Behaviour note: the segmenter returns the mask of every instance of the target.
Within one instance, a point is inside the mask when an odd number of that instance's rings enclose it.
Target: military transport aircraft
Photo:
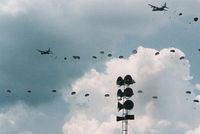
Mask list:
[[[166,8],[168,9],[167,5],[166,7],[166,1],[163,6],[159,7],[149,4],[147,5],[151,6],[152,9],[153,7],[152,11],[167,11]]]
[[[53,54],[53,53],[50,49],[50,48],[47,50],[42,50],[36,49],[37,51],[41,53],[41,55],[49,54]]]

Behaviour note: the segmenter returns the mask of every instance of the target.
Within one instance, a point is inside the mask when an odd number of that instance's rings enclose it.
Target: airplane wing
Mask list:
[[[44,52],[44,51],[37,49],[35,49],[39,52]]]
[[[153,8],[159,8],[155,6],[153,6],[155,5],[147,4]]]

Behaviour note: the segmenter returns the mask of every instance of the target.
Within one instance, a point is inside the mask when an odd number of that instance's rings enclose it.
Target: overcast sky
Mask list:
[[[147,0],[0,0],[0,133],[5,134],[94,134],[120,134],[121,123],[115,121],[116,116],[121,114],[117,110],[116,105],[117,101],[116,94],[118,87],[114,84],[119,75],[123,77],[127,74],[131,74],[136,83],[132,86],[135,95],[133,99],[135,106],[131,112],[137,118],[129,123],[130,134],[200,134],[200,109],[199,104],[192,101],[195,99],[200,99],[200,74],[199,69],[200,65],[199,61],[200,57],[200,40],[199,36],[200,28],[200,21],[194,21],[194,17],[200,17],[200,0],[173,0],[169,1]],[[152,4],[156,6],[160,6],[166,2],[169,9],[164,12],[152,12],[148,4]],[[49,48],[53,51],[53,55],[42,55],[35,49],[45,50]],[[76,60],[71,56],[80,56],[80,60]],[[191,91],[192,95],[184,94],[187,90]],[[76,91],[76,95],[72,96],[70,91]],[[151,98],[155,95],[159,96],[157,100]],[[132,50],[137,50],[137,54],[132,54]],[[107,98],[103,97],[107,93],[111,95]],[[137,93],[138,90],[143,90],[142,94]],[[85,93],[89,93],[91,96],[85,97]],[[171,48],[175,50],[175,53],[170,52]],[[119,59],[118,56],[124,56],[124,59]],[[182,60],[178,59],[182,56],[186,58]],[[155,56],[157,50],[161,53]],[[104,51],[104,54],[100,54],[99,51]],[[112,57],[108,57],[107,54],[112,54]],[[96,55],[97,59],[91,57]],[[52,90],[58,91],[54,94]],[[65,56],[68,60],[63,60]],[[26,92],[31,89],[31,93]],[[181,17],[178,13],[182,13]],[[9,89],[11,93],[7,92]]]

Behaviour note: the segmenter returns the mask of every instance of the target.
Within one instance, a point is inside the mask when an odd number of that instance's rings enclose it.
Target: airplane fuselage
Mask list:
[[[49,52],[41,52],[41,55],[50,54]]]
[[[164,11],[166,9],[162,8],[153,8],[152,11]]]
[[[52,54],[54,53],[51,51],[50,52],[50,47],[48,50],[44,51],[37,49],[35,49],[39,52],[40,52],[41,55]]]

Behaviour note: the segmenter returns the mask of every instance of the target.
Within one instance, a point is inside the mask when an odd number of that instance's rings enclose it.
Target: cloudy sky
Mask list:
[[[200,73],[199,69],[200,65],[200,40],[199,36],[200,28],[200,21],[194,21],[194,17],[200,17],[200,0],[173,0],[169,1],[159,0],[0,0],[0,134],[93,134],[121,134],[121,123],[115,121],[116,116],[121,114],[117,109],[117,102],[116,93],[118,88],[115,84],[118,75],[123,77],[127,74],[131,74],[136,83],[132,86],[134,93],[132,99],[135,105],[131,113],[135,115],[136,119],[129,122],[129,134],[200,134],[200,108],[199,104],[192,101],[195,99],[200,99]],[[148,4],[152,4],[158,6],[162,4],[167,1],[168,11],[164,12],[152,12]],[[50,47],[54,55],[41,55],[36,49],[46,50]],[[80,60],[74,60],[72,56],[80,56]],[[71,91],[76,91],[76,95],[72,96]],[[103,97],[107,93],[111,95],[107,98]],[[143,90],[142,94],[137,93],[138,90]],[[124,56],[124,59],[119,59],[118,56]],[[133,50],[137,50],[137,54],[132,53]],[[87,97],[83,96],[87,93],[91,95]],[[156,95],[158,99],[151,99]],[[104,54],[100,54],[99,51],[104,51]],[[112,57],[108,57],[107,54],[112,54]],[[179,60],[182,55],[185,59]],[[191,91],[190,95],[184,92]],[[159,50],[160,54],[155,56]],[[91,57],[96,55],[97,59]],[[54,94],[52,90],[58,91]],[[179,13],[184,14],[179,17]],[[175,53],[169,51],[173,49]],[[68,60],[63,60],[65,56]],[[31,93],[26,92],[31,89]],[[9,89],[11,93],[7,92]]]

